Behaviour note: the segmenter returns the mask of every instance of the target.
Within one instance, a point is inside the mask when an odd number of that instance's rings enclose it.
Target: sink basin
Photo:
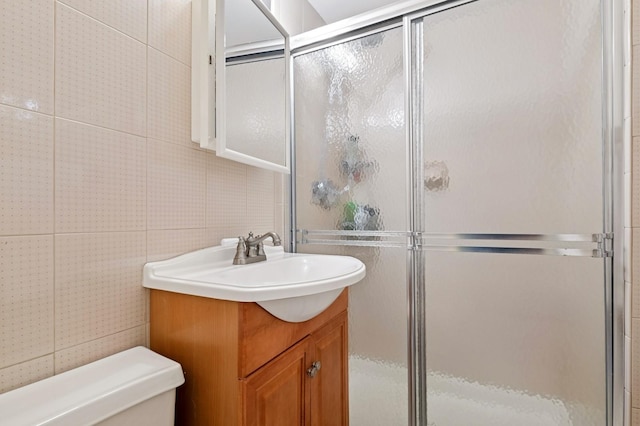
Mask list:
[[[196,251],[164,261],[147,263],[144,268],[143,287],[204,297],[243,302],[255,302],[276,317],[289,322],[301,322],[313,318],[329,306],[339,295],[344,288],[356,283],[365,277],[366,267],[360,260],[346,256],[285,253],[282,247],[264,246],[267,257],[266,261],[245,265],[233,265],[232,261],[235,254],[237,238],[222,240],[221,245]]]

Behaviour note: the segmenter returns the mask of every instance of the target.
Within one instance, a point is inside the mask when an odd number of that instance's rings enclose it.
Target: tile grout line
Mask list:
[[[108,28],[130,39],[142,44],[146,44],[135,37],[132,36],[99,19],[92,16],[68,4],[63,0],[56,0],[56,2],[69,9],[96,22],[103,26]]]
[[[149,122],[149,87],[150,83],[149,62],[149,47],[150,7],[151,9],[150,0],[146,0],[146,42],[145,46],[146,64],[145,69],[146,77],[145,100],[145,138],[146,144],[145,157],[145,212],[145,262],[149,261],[149,191],[150,185],[149,181],[150,153]],[[143,297],[144,308],[143,321],[145,324],[145,346],[150,348],[150,339],[147,339],[147,322],[150,329],[150,292],[145,288],[145,297]]]
[[[54,0],[53,11],[53,77],[53,132],[52,136],[53,146],[53,153],[52,157],[53,165],[53,172],[52,183],[53,189],[52,193],[53,197],[52,203],[53,207],[52,221],[53,239],[53,258],[52,271],[53,275],[52,279],[53,289],[52,295],[53,313],[52,323],[53,333],[53,346],[52,359],[53,369],[52,374],[56,375],[56,296],[56,243],[57,239],[56,232],[56,153],[56,125],[57,121],[56,98],[56,89],[57,51],[56,47],[57,43],[58,25],[58,2]]]

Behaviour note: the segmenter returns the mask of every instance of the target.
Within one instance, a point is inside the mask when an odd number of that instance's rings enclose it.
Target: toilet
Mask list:
[[[155,353],[144,347],[135,347],[100,360],[0,395],[0,425],[4,426],[65,425],[104,425],[169,426],[174,424],[175,400],[175,389],[185,381],[180,364]]]

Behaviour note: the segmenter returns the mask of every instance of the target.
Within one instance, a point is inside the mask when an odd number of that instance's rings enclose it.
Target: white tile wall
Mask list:
[[[247,210],[247,166],[217,157],[213,154],[207,154],[207,216],[206,221],[207,227],[215,227],[221,224],[233,228],[239,228],[245,223],[251,223],[246,220]]]
[[[631,176],[632,174],[631,193],[631,222],[633,227],[637,227],[640,226],[640,179],[633,179],[633,176],[637,177],[640,176],[640,137],[633,138],[632,151],[632,169]]]
[[[142,136],[146,136],[146,48],[144,44],[58,2],[56,9],[55,103],[57,116],[105,127]]]
[[[27,361],[6,368],[0,369],[0,393],[6,392],[39,380],[52,376],[54,371],[54,358],[52,354]]]
[[[247,193],[268,200],[265,215],[250,216],[270,230],[282,222],[273,195],[280,197],[275,175],[217,158],[212,153],[197,149],[190,139],[190,0],[0,0],[0,219],[0,393],[136,345],[148,344],[148,292],[141,287],[142,264],[218,243],[222,237],[238,235],[252,229],[247,212]]]
[[[145,312],[144,289],[141,284],[141,271],[146,259],[146,232],[115,232],[92,234],[56,234],[55,249],[55,325],[56,329],[55,340],[56,351],[62,349],[144,324]]]
[[[55,374],[63,372],[108,356],[121,351],[137,346],[145,346],[145,338],[146,326],[142,325],[110,335],[100,338],[65,349],[56,352],[54,360]]]
[[[55,133],[56,142],[55,181],[56,188],[55,213],[56,232],[83,232],[144,230],[146,226],[146,139],[138,136],[57,118]]]
[[[638,28],[640,28],[640,0],[632,0],[632,29],[633,27],[632,35],[632,45],[640,44],[640,31],[637,31]]]
[[[149,0],[149,45],[183,63],[190,66],[191,62],[191,0],[175,0],[171,1],[161,0]]]
[[[251,167],[247,167],[247,188],[246,217],[248,221],[253,227],[253,231],[257,234],[259,234],[273,230],[275,205],[275,200],[273,196],[265,196],[265,194],[275,194],[275,190],[274,173],[267,170],[259,169]]]
[[[148,196],[148,229],[205,228],[206,169],[204,153],[198,150],[165,142],[149,139]]]
[[[19,237],[0,237],[0,368],[38,357],[52,352],[54,335],[53,322],[54,309],[53,300],[53,236],[23,236]]]
[[[25,110],[0,105],[0,177],[0,235],[15,235],[51,233],[53,229],[53,119],[49,116]]]
[[[188,146],[196,146],[191,142],[190,113],[191,104],[190,99],[190,68],[184,64],[157,50],[149,47],[148,52],[149,68],[148,66],[149,80],[148,105],[149,109],[148,124],[148,137]]]
[[[176,230],[150,230],[147,234],[147,261],[157,261],[171,258],[183,253],[192,251],[206,247],[219,244],[219,239],[214,239],[214,235],[205,229],[180,229]]]
[[[28,1],[0,0],[0,77],[0,103],[49,114],[53,114],[53,78],[54,54],[53,45],[54,23],[54,2],[50,0],[34,0]]]
[[[631,406],[631,399],[630,392],[629,392],[625,390],[624,395],[624,426],[630,426],[631,424],[631,415],[632,411]]]
[[[61,0],[59,1],[75,9],[144,43],[147,41],[147,0],[111,0],[107,1],[85,0]]]
[[[632,69],[634,70],[632,73],[632,131],[633,136],[640,136],[640,72],[636,71],[640,69],[640,44],[638,45],[634,45],[632,49]],[[634,31],[635,34],[638,31]]]
[[[625,177],[625,280],[631,280],[631,330],[625,330],[626,334],[631,336],[631,342],[625,342],[628,346],[625,354],[626,358],[625,373],[625,389],[631,393],[625,393],[625,425],[640,425],[640,411],[635,407],[640,407],[640,398],[639,391],[640,379],[638,343],[638,331],[640,312],[640,275],[638,271],[638,262],[640,250],[637,245],[640,240],[638,231],[640,224],[640,186],[638,185],[640,173],[640,137],[640,0],[633,0],[624,4],[628,8],[630,4],[633,10],[627,16],[631,15],[632,45],[631,69],[625,68],[625,86],[633,89],[626,95],[625,104],[625,120],[630,114],[631,126],[625,121],[625,147],[625,154],[629,159],[625,164],[625,172],[630,171]]]

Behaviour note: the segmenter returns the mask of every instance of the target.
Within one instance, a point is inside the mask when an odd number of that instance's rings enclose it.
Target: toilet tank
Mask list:
[[[46,379],[0,395],[0,425],[4,426],[65,425],[112,425],[161,426],[174,424],[175,399],[175,388],[185,382],[180,364],[142,347],[136,347]]]

